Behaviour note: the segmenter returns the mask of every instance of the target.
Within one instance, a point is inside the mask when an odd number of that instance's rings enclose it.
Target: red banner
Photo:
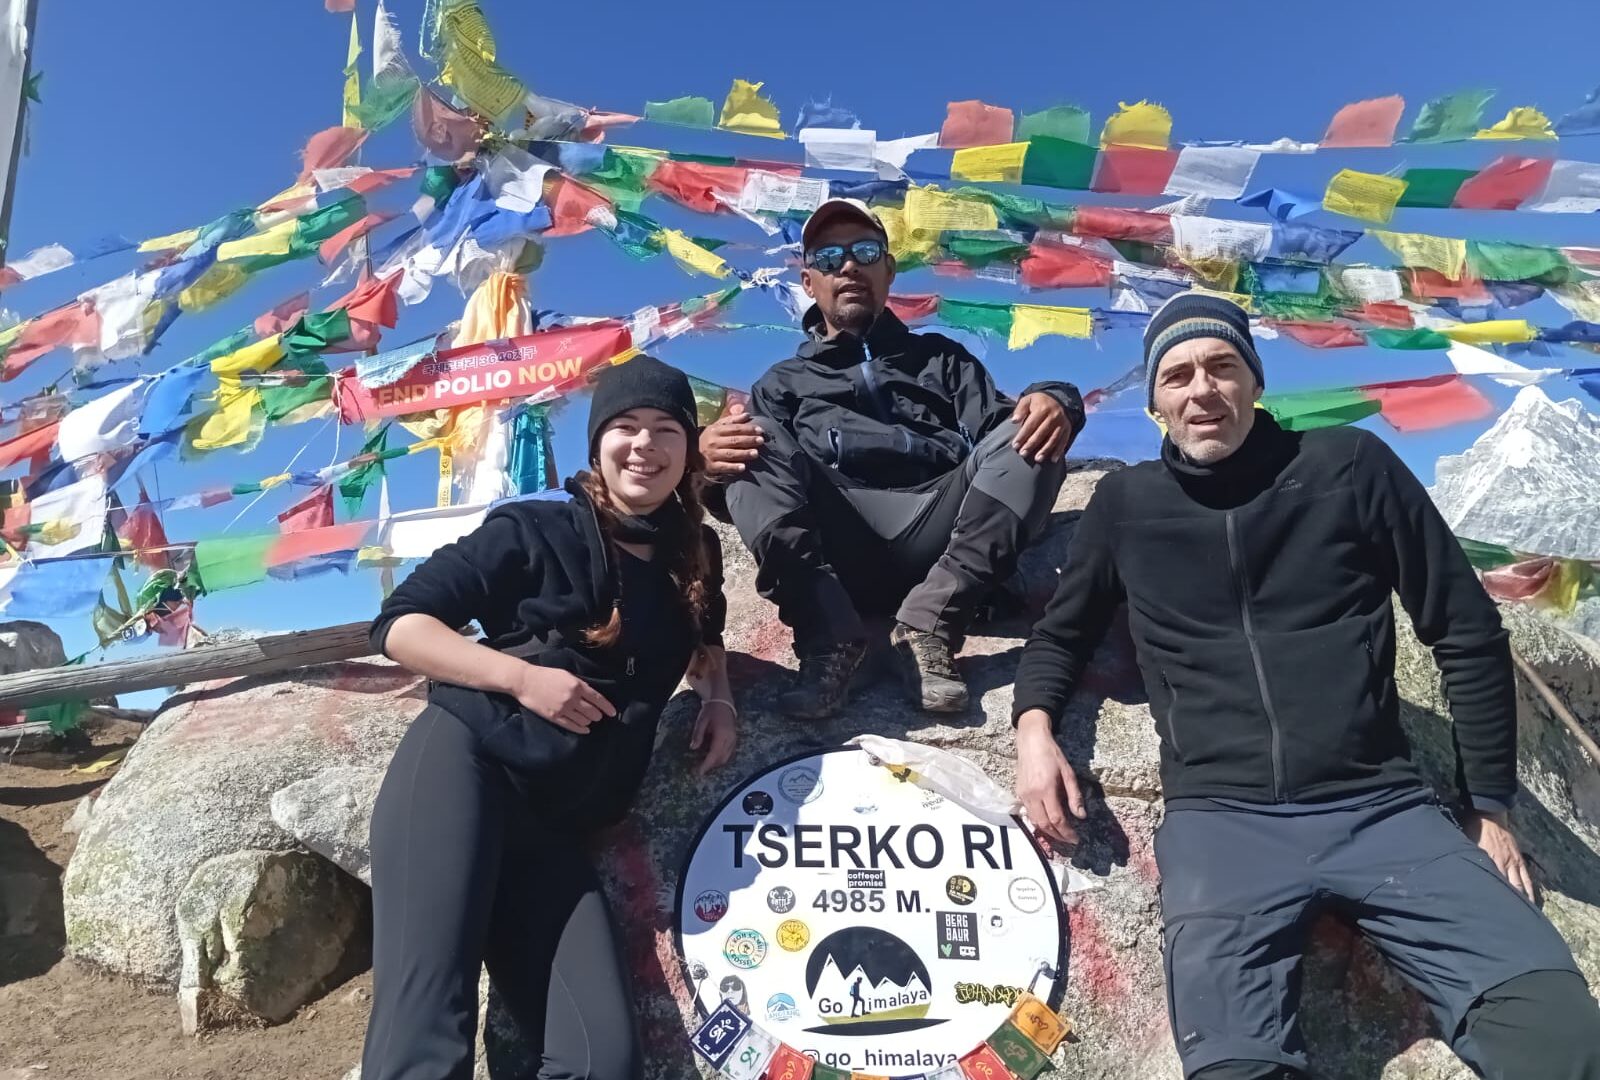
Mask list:
[[[552,396],[581,382],[588,373],[631,347],[630,333],[620,323],[608,322],[575,327],[564,327],[509,339],[442,351],[418,364],[397,381],[382,387],[363,386],[352,369],[341,374],[336,388],[341,421],[351,423],[369,419],[513,398]]]

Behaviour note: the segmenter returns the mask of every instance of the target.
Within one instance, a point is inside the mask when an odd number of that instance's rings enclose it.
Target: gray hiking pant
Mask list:
[[[1563,939],[1543,915],[1508,884],[1490,859],[1422,792],[1373,806],[1288,815],[1251,811],[1170,808],[1154,842],[1161,888],[1170,1019],[1186,1077],[1219,1080],[1301,1076],[1308,1065],[1298,1019],[1301,962],[1308,929],[1320,913],[1331,911],[1348,917],[1428,1003],[1444,1040],[1482,1076],[1535,1080],[1600,1080],[1600,1014]]]
[[[807,657],[844,642],[865,639],[862,615],[894,615],[900,622],[958,644],[979,605],[1015,570],[1018,555],[1044,526],[1066,473],[1065,461],[1030,463],[1010,446],[1018,425],[1009,421],[978,442],[962,465],[918,488],[898,490],[849,487],[827,466],[808,457],[791,435],[773,422],[756,419],[768,441],[758,459],[725,489],[728,514],[757,561],[757,592],[778,606],[781,619],[794,630],[796,653]]]

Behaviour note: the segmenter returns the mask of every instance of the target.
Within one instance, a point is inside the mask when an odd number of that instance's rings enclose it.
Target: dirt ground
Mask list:
[[[0,1080],[248,1080],[339,1080],[359,1058],[370,998],[369,973],[341,985],[285,1023],[271,1028],[214,1033],[197,1039],[183,1036],[173,993],[151,993],[126,981],[91,972],[65,958],[60,881],[76,837],[62,829],[82,797],[99,789],[115,770],[89,775],[73,771],[132,741],[128,724],[121,730],[100,731],[89,746],[49,753],[0,754]]]

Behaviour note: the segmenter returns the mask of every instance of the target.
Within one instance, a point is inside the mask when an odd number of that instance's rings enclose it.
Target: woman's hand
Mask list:
[[[737,743],[737,715],[733,707],[727,700],[703,701],[691,736],[690,745],[691,750],[705,749],[704,757],[696,771],[698,776],[704,776],[730,761]]]
[[[578,735],[587,735],[591,726],[602,718],[616,716],[616,709],[606,698],[580,678],[565,670],[540,666],[524,662],[513,687],[511,693],[524,707],[558,727]]]

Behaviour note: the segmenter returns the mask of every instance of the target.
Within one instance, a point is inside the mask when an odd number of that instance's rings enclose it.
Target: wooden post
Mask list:
[[[273,674],[314,665],[372,655],[367,621],[314,630],[289,632],[222,644],[206,645],[167,655],[87,666],[53,667],[0,676],[0,708],[22,708],[67,700],[91,700],[113,695],[228,677]]]

